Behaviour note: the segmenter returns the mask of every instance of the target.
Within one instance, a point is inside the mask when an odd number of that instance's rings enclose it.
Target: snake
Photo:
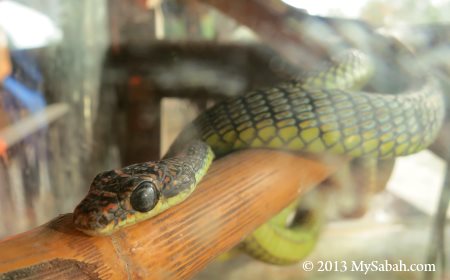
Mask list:
[[[375,69],[373,59],[361,51],[351,48],[335,59],[300,79],[287,81],[272,87],[250,91],[246,94],[228,99],[213,106],[202,113],[180,133],[162,160],[132,164],[123,168],[101,172],[94,178],[86,196],[75,209],[73,217],[76,228],[90,235],[109,235],[120,229],[150,218],[186,200],[195,189],[214,160],[236,151],[251,148],[264,148],[318,154],[328,153],[358,158],[388,159],[415,153],[429,146],[436,137],[443,121],[444,114],[443,95],[437,82],[430,74],[424,74],[417,78],[417,83],[397,94],[392,94],[362,91],[363,86],[373,77]],[[244,240],[242,248],[254,257],[270,263],[285,264],[297,261],[310,252],[317,238],[318,226],[311,217],[291,226],[286,226],[285,219],[299,205],[296,201]]]

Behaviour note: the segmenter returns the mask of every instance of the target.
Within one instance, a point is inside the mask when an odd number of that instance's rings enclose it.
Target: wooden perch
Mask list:
[[[191,197],[181,204],[147,221],[120,231],[109,237],[92,237],[79,232],[72,226],[72,214],[63,215],[40,227],[0,242],[0,279],[185,279],[192,276],[203,268],[217,256],[233,247],[258,226],[266,221],[288,204],[303,191],[317,184],[331,174],[341,162],[331,162],[327,164],[317,160],[302,157],[278,151],[264,150],[248,150],[230,155],[215,162],[205,178]]]

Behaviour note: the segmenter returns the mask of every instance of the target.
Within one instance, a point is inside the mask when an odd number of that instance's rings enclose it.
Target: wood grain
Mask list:
[[[172,279],[185,279],[191,277],[217,256],[231,248],[259,225],[263,223],[291,202],[298,194],[320,182],[333,172],[340,162],[326,163],[278,151],[262,150],[249,150],[233,154],[216,161],[205,178],[191,197],[181,204],[149,220],[118,232],[109,237],[90,237],[73,228],[71,214],[63,215],[40,227],[0,242],[0,279]]]

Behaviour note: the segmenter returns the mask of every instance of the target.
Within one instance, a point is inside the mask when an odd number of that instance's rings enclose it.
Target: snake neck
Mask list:
[[[179,143],[175,142],[167,154],[163,158],[161,162],[168,166],[175,166],[175,170],[182,170],[183,168],[191,168],[195,176],[196,182],[199,182],[204,175],[214,159],[215,155],[208,144],[194,137],[194,135],[191,130],[186,130],[185,134],[181,134],[178,140]],[[182,174],[178,174],[178,176],[182,176]]]

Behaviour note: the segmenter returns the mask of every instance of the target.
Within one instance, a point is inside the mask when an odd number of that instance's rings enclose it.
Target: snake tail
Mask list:
[[[271,264],[280,265],[287,265],[295,263],[307,256],[314,248],[319,235],[322,222],[320,215],[317,211],[298,212],[299,198],[297,200],[279,213],[267,222],[259,227],[241,242],[239,248],[247,254],[258,260]],[[300,220],[296,219],[288,226],[289,215],[302,213],[302,217]]]

